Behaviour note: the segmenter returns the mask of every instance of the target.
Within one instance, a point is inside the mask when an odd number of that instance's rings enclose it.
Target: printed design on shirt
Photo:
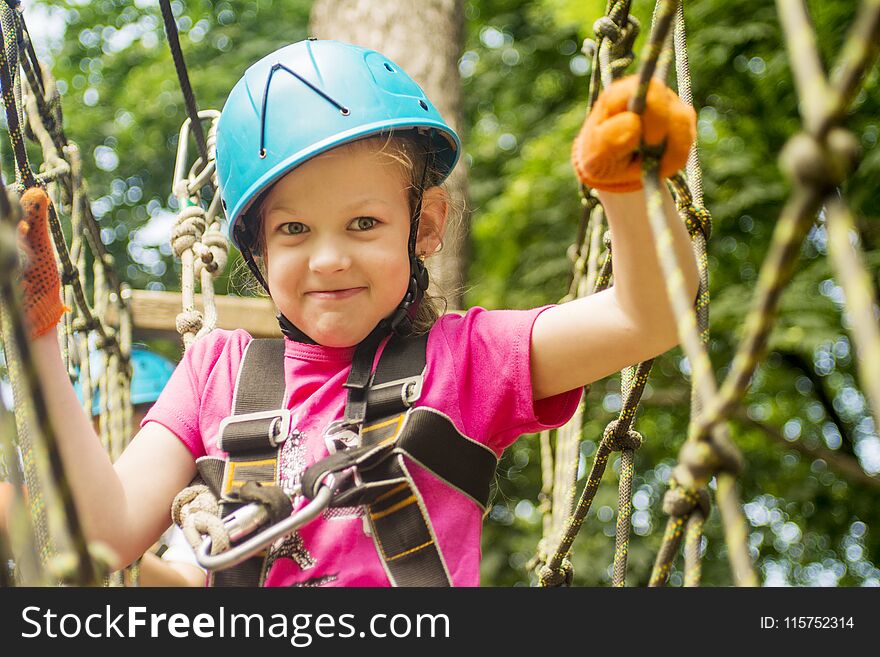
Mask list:
[[[275,542],[270,549],[267,558],[267,573],[278,559],[284,558],[293,560],[301,570],[306,570],[314,567],[316,562],[306,547],[302,538],[298,532],[294,532]]]
[[[288,439],[283,443],[278,455],[279,484],[287,495],[292,495],[299,488],[305,467],[306,443],[306,437],[304,433],[295,427],[297,418],[293,419],[294,426]],[[278,541],[270,548],[267,559],[267,569],[271,568],[276,560],[282,558],[292,559],[302,570],[312,568],[315,564],[315,560],[305,545],[303,540],[298,531],[294,531]],[[296,496],[293,501],[295,506],[300,496]]]
[[[294,426],[288,439],[283,443],[278,456],[279,483],[286,494],[293,495],[300,486],[303,473],[305,469],[306,445],[306,435]]]
[[[358,446],[360,441],[357,425],[351,424],[344,419],[340,419],[329,424],[324,433],[324,443],[329,454]],[[328,520],[348,520],[364,516],[364,507],[359,506],[351,507],[329,507],[323,511],[323,517]]]
[[[296,587],[310,588],[323,586],[334,581],[339,577],[335,574],[308,579],[302,582],[294,583],[293,586]]]

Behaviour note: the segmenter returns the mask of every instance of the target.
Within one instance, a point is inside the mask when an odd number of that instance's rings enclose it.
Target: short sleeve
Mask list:
[[[521,435],[561,426],[574,414],[583,390],[579,388],[534,402],[531,382],[530,357],[532,327],[537,317],[550,306],[528,310],[487,310],[478,307],[470,309],[464,316],[447,315],[440,318],[432,331],[428,345],[428,375],[433,390],[435,385],[446,390],[456,390],[461,428],[468,437],[484,443],[498,453],[511,444]]]
[[[151,421],[160,423],[174,433],[189,450],[194,459],[206,455],[201,428],[201,421],[206,401],[213,404],[217,395],[228,395],[227,403],[231,406],[231,383],[229,379],[237,369],[238,361],[244,345],[251,339],[245,331],[228,331],[218,329],[206,335],[191,345],[172,374],[159,397],[141,422],[141,427]],[[239,357],[233,360],[231,352],[235,352]],[[205,394],[210,385],[210,394]]]

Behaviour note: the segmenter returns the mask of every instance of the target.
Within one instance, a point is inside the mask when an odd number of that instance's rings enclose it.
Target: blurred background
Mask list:
[[[394,49],[411,47],[392,23],[384,26],[389,48],[380,48],[418,78],[419,58],[452,57],[443,98],[432,97],[463,135],[465,154],[457,185],[466,204],[460,234],[443,256],[451,269],[444,276],[452,307],[524,308],[557,302],[567,293],[572,264],[565,252],[575,238],[581,205],[569,158],[570,144],[584,118],[591,63],[581,46],[606,8],[604,0],[430,0],[413,4],[414,21],[433,21],[437,11],[450,20],[408,60]],[[857,382],[842,293],[826,260],[826,237],[821,214],[803,247],[796,275],[785,293],[768,354],[730,428],[747,464],[738,482],[750,528],[749,543],[765,586],[880,586],[880,438]],[[92,208],[121,275],[137,290],[180,290],[180,274],[168,241],[178,205],[170,190],[179,127],[186,115],[157,3],[146,0],[24,1],[21,5],[38,57],[52,69],[62,95],[65,132],[82,150]],[[703,0],[686,3],[689,52],[706,199],[715,227],[708,247],[712,302],[710,355],[719,377],[726,373],[774,224],[790,189],[776,165],[779,148],[802,126],[775,5],[761,0]],[[311,35],[348,40],[343,9],[382,13],[382,1],[271,0],[239,1],[194,0],[172,4],[199,109],[221,108],[229,90],[250,63],[282,45]],[[667,520],[659,506],[687,428],[690,369],[678,348],[658,359],[635,426],[645,439],[636,457],[628,585],[645,585]],[[524,436],[504,454],[484,532],[483,585],[529,585],[535,576],[525,568],[541,536],[539,444],[535,436]],[[875,290],[880,269],[880,70],[872,69],[844,124],[860,141],[864,157],[842,190],[855,214]],[[606,585],[610,582],[617,494],[616,467],[607,474],[573,550],[574,585]],[[809,0],[808,4],[826,67],[834,61],[859,4],[850,0]],[[621,405],[619,376],[596,383],[589,397],[579,475],[585,475],[603,430]],[[708,587],[732,584],[717,511],[705,527],[703,581]],[[634,0],[633,9],[643,26],[636,53],[648,32],[653,2]],[[217,281],[220,294],[245,295],[242,277],[226,274]],[[178,339],[151,339],[150,346],[176,360],[181,354]],[[5,134],[0,148],[4,176],[14,171]],[[241,270],[232,251],[227,273]],[[670,584],[681,585],[681,573],[673,570]],[[42,162],[35,147],[31,162]]]

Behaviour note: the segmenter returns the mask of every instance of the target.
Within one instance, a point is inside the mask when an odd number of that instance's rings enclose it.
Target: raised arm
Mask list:
[[[661,354],[678,343],[677,330],[648,219],[644,192],[641,188],[639,164],[633,156],[640,143],[642,134],[641,120],[624,110],[633,85],[626,79],[603,94],[583,128],[574,149],[575,168],[581,180],[597,189],[608,219],[612,242],[614,285],[607,290],[548,309],[538,317],[533,328],[531,347],[531,370],[534,400],[542,399],[593,382],[628,366]],[[644,120],[645,139],[649,144],[666,139],[671,161],[665,157],[660,171],[671,172],[682,166],[693,137],[693,113],[666,88],[657,89],[652,85]],[[689,236],[667,188],[662,189],[664,209],[674,227],[672,246],[682,264],[685,289],[695,298],[699,279]]]
[[[61,358],[55,328],[31,342],[31,348],[38,376],[48,401],[49,417],[56,434],[62,459],[87,538],[104,542],[116,552],[119,558],[118,567],[126,565],[141,555],[170,524],[170,506],[174,496],[191,481],[195,473],[195,465],[189,452],[175,435],[164,426],[151,422],[141,429],[114,465],[103,448],[91,421],[80,405]]]
[[[191,455],[173,433],[156,423],[148,423],[138,434],[114,466],[104,450],[89,418],[79,404],[60,354],[56,324],[63,311],[59,293],[60,284],[47,228],[48,199],[42,190],[31,189],[22,198],[24,220],[19,230],[25,247],[29,252],[21,283],[25,315],[36,372],[47,400],[49,418],[57,437],[61,458],[70,481],[75,502],[88,539],[103,541],[117,553],[120,567],[132,561],[143,553],[169,524],[169,508],[174,495],[190,481],[196,471]]]

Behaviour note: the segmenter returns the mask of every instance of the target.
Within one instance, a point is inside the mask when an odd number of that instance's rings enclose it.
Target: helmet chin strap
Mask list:
[[[408,252],[410,268],[410,275],[407,291],[395,310],[387,317],[380,321],[367,337],[358,345],[357,351],[361,351],[361,346],[372,346],[369,350],[372,355],[380,340],[393,331],[404,336],[410,333],[420,304],[428,287],[429,277],[427,269],[423,261],[418,258],[415,254],[426,179],[429,162],[432,158],[430,150],[431,134],[435,130],[431,128],[425,139],[425,157],[417,201],[410,220],[410,232],[408,242]],[[238,235],[238,241],[243,258],[256,279],[271,297],[267,282],[257,266],[250,248],[247,231],[240,223],[236,228]],[[279,312],[276,317],[283,335],[294,341],[309,344],[319,344],[292,323],[283,313]],[[370,355],[370,367],[373,362]]]

